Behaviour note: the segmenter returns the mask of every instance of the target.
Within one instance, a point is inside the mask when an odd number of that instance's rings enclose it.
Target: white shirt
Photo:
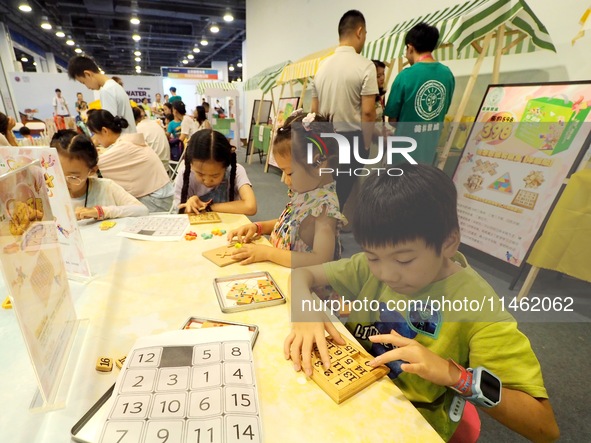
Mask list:
[[[137,132],[143,134],[147,145],[157,154],[167,170],[170,159],[170,145],[164,129],[155,120],[143,119],[137,125]]]
[[[182,120],[181,123],[181,134],[185,134],[187,137],[188,140],[194,133],[198,131],[198,127],[196,122],[190,116],[186,115],[184,115]]]
[[[57,115],[62,116],[67,116],[70,114],[69,113],[66,102],[64,97],[57,97],[57,95],[53,97],[53,106],[56,111]]]
[[[102,207],[106,218],[115,218],[126,217],[145,216],[149,213],[148,208],[130,194],[124,190],[121,186],[109,179],[89,177],[89,183],[88,196],[84,195],[77,198],[72,198],[72,203],[74,208],[83,207],[86,199],[86,207],[91,208],[98,205]]]
[[[312,83],[312,97],[317,97],[319,102],[319,113],[331,117],[336,131],[353,131],[361,129],[361,96],[368,95],[374,95],[378,93],[377,78],[376,70],[373,62],[357,53],[352,46],[339,46],[333,55],[325,59],[320,65]]]
[[[123,133],[137,133],[133,112],[130,104],[130,100],[126,92],[118,83],[111,79],[109,79],[100,89],[100,94],[101,108],[107,110],[115,116],[119,116],[125,118],[129,124],[128,128],[123,129]]]

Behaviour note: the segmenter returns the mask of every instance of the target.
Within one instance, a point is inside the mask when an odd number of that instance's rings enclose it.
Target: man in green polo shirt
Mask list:
[[[438,62],[433,58],[432,51],[436,48],[439,38],[439,32],[436,27],[423,23],[419,23],[410,30],[405,37],[406,51],[405,57],[409,60],[410,67],[400,72],[393,83],[384,113],[389,118],[389,122],[396,122],[396,135],[411,137],[417,141],[417,148],[411,155],[418,163],[433,164],[435,160],[438,141],[443,125],[444,118],[450,106],[455,86],[454,76],[448,67]]]

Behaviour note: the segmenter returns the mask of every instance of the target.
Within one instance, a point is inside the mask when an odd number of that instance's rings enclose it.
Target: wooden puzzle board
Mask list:
[[[197,214],[193,213],[188,213],[189,222],[191,225],[195,225],[211,223],[218,223],[222,221],[218,213],[214,212],[202,212]]]
[[[222,312],[236,312],[281,304],[286,302],[286,298],[276,283],[268,272],[255,272],[244,274],[214,279],[214,287]]]
[[[116,383],[113,404],[103,428],[99,443],[136,443],[201,441],[224,442],[262,442],[262,430],[251,346],[247,331],[234,327],[205,329],[200,331],[176,331],[177,335],[168,332],[166,341],[158,340],[151,343],[148,336],[132,348]]]
[[[513,199],[512,204],[521,207],[531,210],[533,210],[536,204],[538,197],[538,193],[521,189]]]
[[[390,372],[388,367],[382,366],[373,368],[367,364],[375,358],[368,353],[358,343],[354,343],[345,338],[346,344],[341,346],[334,343],[331,339],[327,337],[327,344],[330,356],[331,365],[328,371],[324,369],[316,344],[312,354],[313,373],[311,378],[338,404],[351,397]]]
[[[238,262],[232,258],[232,254],[236,249],[234,243],[231,244],[217,248],[202,252],[203,256],[218,266],[223,267],[227,266]]]

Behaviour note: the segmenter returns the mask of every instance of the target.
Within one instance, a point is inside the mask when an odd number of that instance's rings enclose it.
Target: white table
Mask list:
[[[118,357],[125,355],[138,337],[180,328],[190,316],[207,317],[259,325],[260,331],[254,352],[265,441],[282,443],[307,441],[340,442],[371,441],[381,442],[404,441],[439,442],[440,438],[395,385],[386,377],[340,405],[335,404],[314,382],[293,371],[291,362],[283,359],[282,343],[289,330],[289,302],[282,305],[229,314],[221,313],[212,284],[212,278],[260,270],[269,271],[286,295],[289,270],[271,263],[259,263],[246,266],[235,265],[219,268],[201,256],[201,252],[225,244],[225,237],[202,240],[159,243],[126,239],[116,235],[126,224],[126,220],[117,220],[117,225],[109,231],[100,231],[96,222],[82,227],[85,246],[95,277],[86,284],[71,282],[71,289],[79,319],[88,319],[85,338],[65,376],[72,380],[66,408],[46,413],[31,413],[28,408],[36,388],[35,378],[13,310],[0,310],[0,324],[2,375],[0,383],[0,399],[2,406],[0,417],[0,441],[29,443],[40,442],[57,443],[70,441],[70,429],[79,419],[115,381],[119,371],[115,367],[112,373],[99,373],[94,369],[98,356]],[[200,234],[217,227],[229,230],[248,222],[247,217],[222,213],[222,224],[193,226],[192,230]]]

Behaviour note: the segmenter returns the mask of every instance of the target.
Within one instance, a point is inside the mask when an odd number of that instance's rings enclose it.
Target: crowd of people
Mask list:
[[[289,202],[278,218],[244,225],[228,233],[228,241],[237,238],[245,244],[233,255],[241,264],[268,261],[292,268],[292,294],[299,299],[311,298],[313,289],[331,286],[330,294],[353,300],[365,297],[383,304],[391,300],[490,297],[498,300],[492,288],[470,267],[458,248],[460,241],[456,189],[450,178],[433,166],[439,129],[416,134],[416,124],[442,122],[449,108],[455,85],[452,72],[432,56],[440,35],[435,27],[422,23],[412,28],[406,36],[406,58],[411,66],[398,74],[387,94],[385,90],[385,63],[360,56],[367,33],[365,18],[356,9],[343,14],[338,27],[339,47],[321,64],[313,82],[311,111],[296,110],[277,131],[272,143],[274,155],[291,193]],[[254,215],[259,204],[245,168],[237,162],[236,150],[224,135],[212,129],[206,117],[209,104],[202,103],[191,116],[174,86],[167,97],[157,93],[153,102],[132,107],[122,86],[104,74],[90,58],[78,55],[69,61],[68,76],[100,94],[100,109],[89,109],[81,94],[77,97],[76,110],[94,136],[90,137],[68,130],[59,130],[50,144],[57,149],[78,219],[140,216],[152,212],[192,212],[210,211]],[[534,441],[551,441],[557,438],[558,429],[543,381],[539,363],[526,337],[519,331],[512,317],[493,302],[489,317],[458,319],[442,313],[388,311],[356,313],[344,319],[346,326],[375,357],[370,366],[388,364],[391,378],[445,440],[467,441],[457,433],[468,432],[449,413],[456,397],[468,401],[511,429]],[[335,132],[349,141],[352,168],[360,167],[375,140],[375,122],[391,123],[383,129],[417,139],[416,164],[400,164],[401,176],[373,175],[362,183],[357,206],[351,221],[341,214],[357,179],[354,175],[337,176],[320,172],[337,167],[342,151],[336,140],[321,137],[320,133]],[[284,344],[285,358],[293,360],[294,369],[311,374],[311,353],[315,344],[325,369],[330,368],[325,331],[339,344],[342,337],[327,319],[319,316],[315,321],[295,322]],[[340,230],[352,221],[353,236],[364,252],[341,261]],[[172,141],[180,143],[185,154],[173,183],[167,174]],[[12,144],[14,120],[0,114],[0,144]],[[56,117],[70,112],[58,89],[54,101]],[[270,247],[251,241],[260,235],[269,235]],[[309,153],[310,140],[317,149]]]

